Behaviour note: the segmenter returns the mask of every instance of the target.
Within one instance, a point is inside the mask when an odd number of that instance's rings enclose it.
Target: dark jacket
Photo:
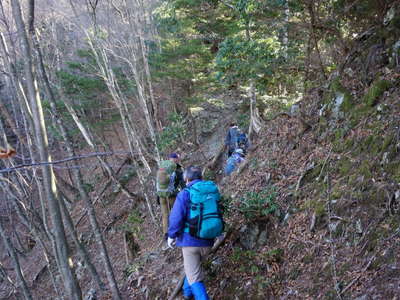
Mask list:
[[[190,195],[188,190],[184,189],[178,195],[175,201],[169,217],[169,222],[168,237],[172,238],[176,238],[176,245],[179,247],[210,247],[214,244],[214,240],[199,239],[192,236],[188,233],[184,232],[185,223],[188,218],[189,213],[188,208],[188,204],[190,199]],[[188,187],[196,183],[202,180],[194,180],[188,184]]]
[[[185,182],[183,178],[183,169],[181,165],[177,163],[177,166],[175,172],[175,178],[174,187],[177,192],[175,193],[177,193],[185,188],[186,186]]]
[[[225,139],[225,144],[228,148],[228,150],[233,151],[237,148],[237,140],[239,132],[238,131],[238,127],[236,126],[234,126],[229,128],[227,135]]]

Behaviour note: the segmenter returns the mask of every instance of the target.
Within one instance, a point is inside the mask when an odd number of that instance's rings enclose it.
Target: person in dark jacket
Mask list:
[[[239,129],[238,132],[237,140],[237,144],[238,148],[242,149],[243,150],[243,154],[246,155],[248,150],[251,147],[250,142],[246,134]]]
[[[231,123],[226,136],[225,141],[225,146],[228,150],[228,157],[230,157],[235,150],[236,149],[238,148],[238,141],[239,129],[236,123]]]
[[[174,152],[169,155],[169,159],[176,163],[176,167],[177,165],[175,172],[174,177],[175,175],[174,182],[174,189],[175,187],[174,196],[176,196],[179,192],[179,191],[183,190],[186,186],[185,182],[183,178],[183,168],[181,164],[180,163],[181,158],[179,154]]]
[[[188,233],[183,231],[189,215],[188,206],[189,208],[190,195],[188,190],[184,189],[178,194],[169,218],[168,243],[169,248],[173,248],[175,245],[182,248],[184,264],[184,268],[186,276],[183,287],[183,294],[185,299],[190,299],[194,296],[195,300],[202,300],[209,299],[203,282],[204,278],[204,274],[201,264],[202,259],[209,253],[214,242],[214,239],[199,239],[192,236]],[[202,171],[200,167],[195,166],[191,166],[185,169],[184,177],[187,187],[189,187],[201,181],[202,181]]]

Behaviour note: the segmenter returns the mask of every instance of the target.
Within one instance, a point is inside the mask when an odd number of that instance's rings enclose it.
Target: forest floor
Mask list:
[[[311,102],[304,98],[299,115],[279,114],[272,120],[268,121],[256,140],[244,166],[234,175],[219,182],[226,210],[225,217],[230,235],[222,247],[205,265],[207,273],[206,285],[212,299],[397,299],[400,292],[400,263],[398,254],[400,250],[400,193],[399,178],[400,172],[399,89],[395,87],[382,94],[377,104],[367,108],[360,95],[354,102],[352,110],[345,119],[329,116],[325,119],[318,114],[322,100]],[[182,270],[182,262],[179,249],[159,251],[149,260],[146,255],[138,258],[134,263],[141,265],[141,269],[130,276],[126,282],[131,299],[166,299],[176,285]],[[247,214],[243,204],[255,199],[251,192],[268,195],[275,194],[274,204],[279,208],[269,215],[257,214]],[[217,179],[221,166],[213,171]],[[271,203],[264,203],[263,208],[269,209]]]
[[[308,101],[317,95],[311,94],[301,102],[301,110],[297,115],[277,114],[275,118],[266,122],[239,172],[220,181],[221,162],[211,173],[211,177],[217,178],[223,197],[227,227],[230,235],[222,246],[205,265],[207,275],[206,284],[211,299],[397,299],[400,292],[400,223],[399,219],[400,197],[400,127],[399,85],[394,85],[380,96],[375,105],[367,108],[361,99],[365,90],[357,89],[352,110],[343,119],[319,114],[324,100]],[[127,197],[110,184],[95,207],[103,231],[115,273],[125,299],[167,299],[178,283],[182,269],[182,257],[179,249],[162,250],[159,208],[155,202],[156,222],[149,215],[144,201]],[[191,144],[183,145],[180,150],[185,154],[183,164],[207,164],[223,142],[227,122],[239,113],[234,106],[217,107],[213,105],[205,109],[213,108],[213,116],[219,115],[218,122],[200,140],[200,149]],[[55,299],[42,251],[37,243],[22,262],[23,269],[34,292],[34,299]],[[101,275],[105,276],[88,220],[84,216],[77,227],[82,241],[87,245],[92,258]],[[114,157],[110,161],[116,168],[120,167],[119,178],[126,178],[126,188],[133,192],[140,191],[125,157]],[[87,180],[95,183],[92,187],[91,193],[94,199],[106,185],[100,168],[88,168],[85,173]],[[98,289],[75,253],[78,277],[86,295],[91,288]],[[117,149],[124,148],[123,141],[110,131],[107,141]],[[74,203],[73,216],[75,221],[79,220],[85,210],[82,202]],[[111,294],[98,292],[98,299],[111,299]],[[12,268],[8,257],[4,256],[2,260],[6,269]],[[244,204],[257,209],[256,213],[249,213]],[[267,214],[261,210],[276,207]],[[252,192],[266,197],[257,199]],[[258,207],[257,201],[265,201]],[[8,299],[15,299],[15,295],[10,295]],[[7,290],[2,295],[6,300]]]

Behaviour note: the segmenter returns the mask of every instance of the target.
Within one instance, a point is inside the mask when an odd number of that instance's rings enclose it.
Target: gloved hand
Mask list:
[[[167,241],[168,247],[172,249],[173,248],[175,247],[176,242],[177,241],[173,238],[168,237]]]

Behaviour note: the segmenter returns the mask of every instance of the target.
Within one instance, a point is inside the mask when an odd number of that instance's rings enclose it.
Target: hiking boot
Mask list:
[[[209,298],[205,287],[203,283],[204,282],[197,282],[191,285],[192,292],[196,300],[209,300]]]
[[[193,299],[193,295],[191,287],[186,277],[185,277],[182,289],[183,294],[183,298],[186,300],[188,300]]]

